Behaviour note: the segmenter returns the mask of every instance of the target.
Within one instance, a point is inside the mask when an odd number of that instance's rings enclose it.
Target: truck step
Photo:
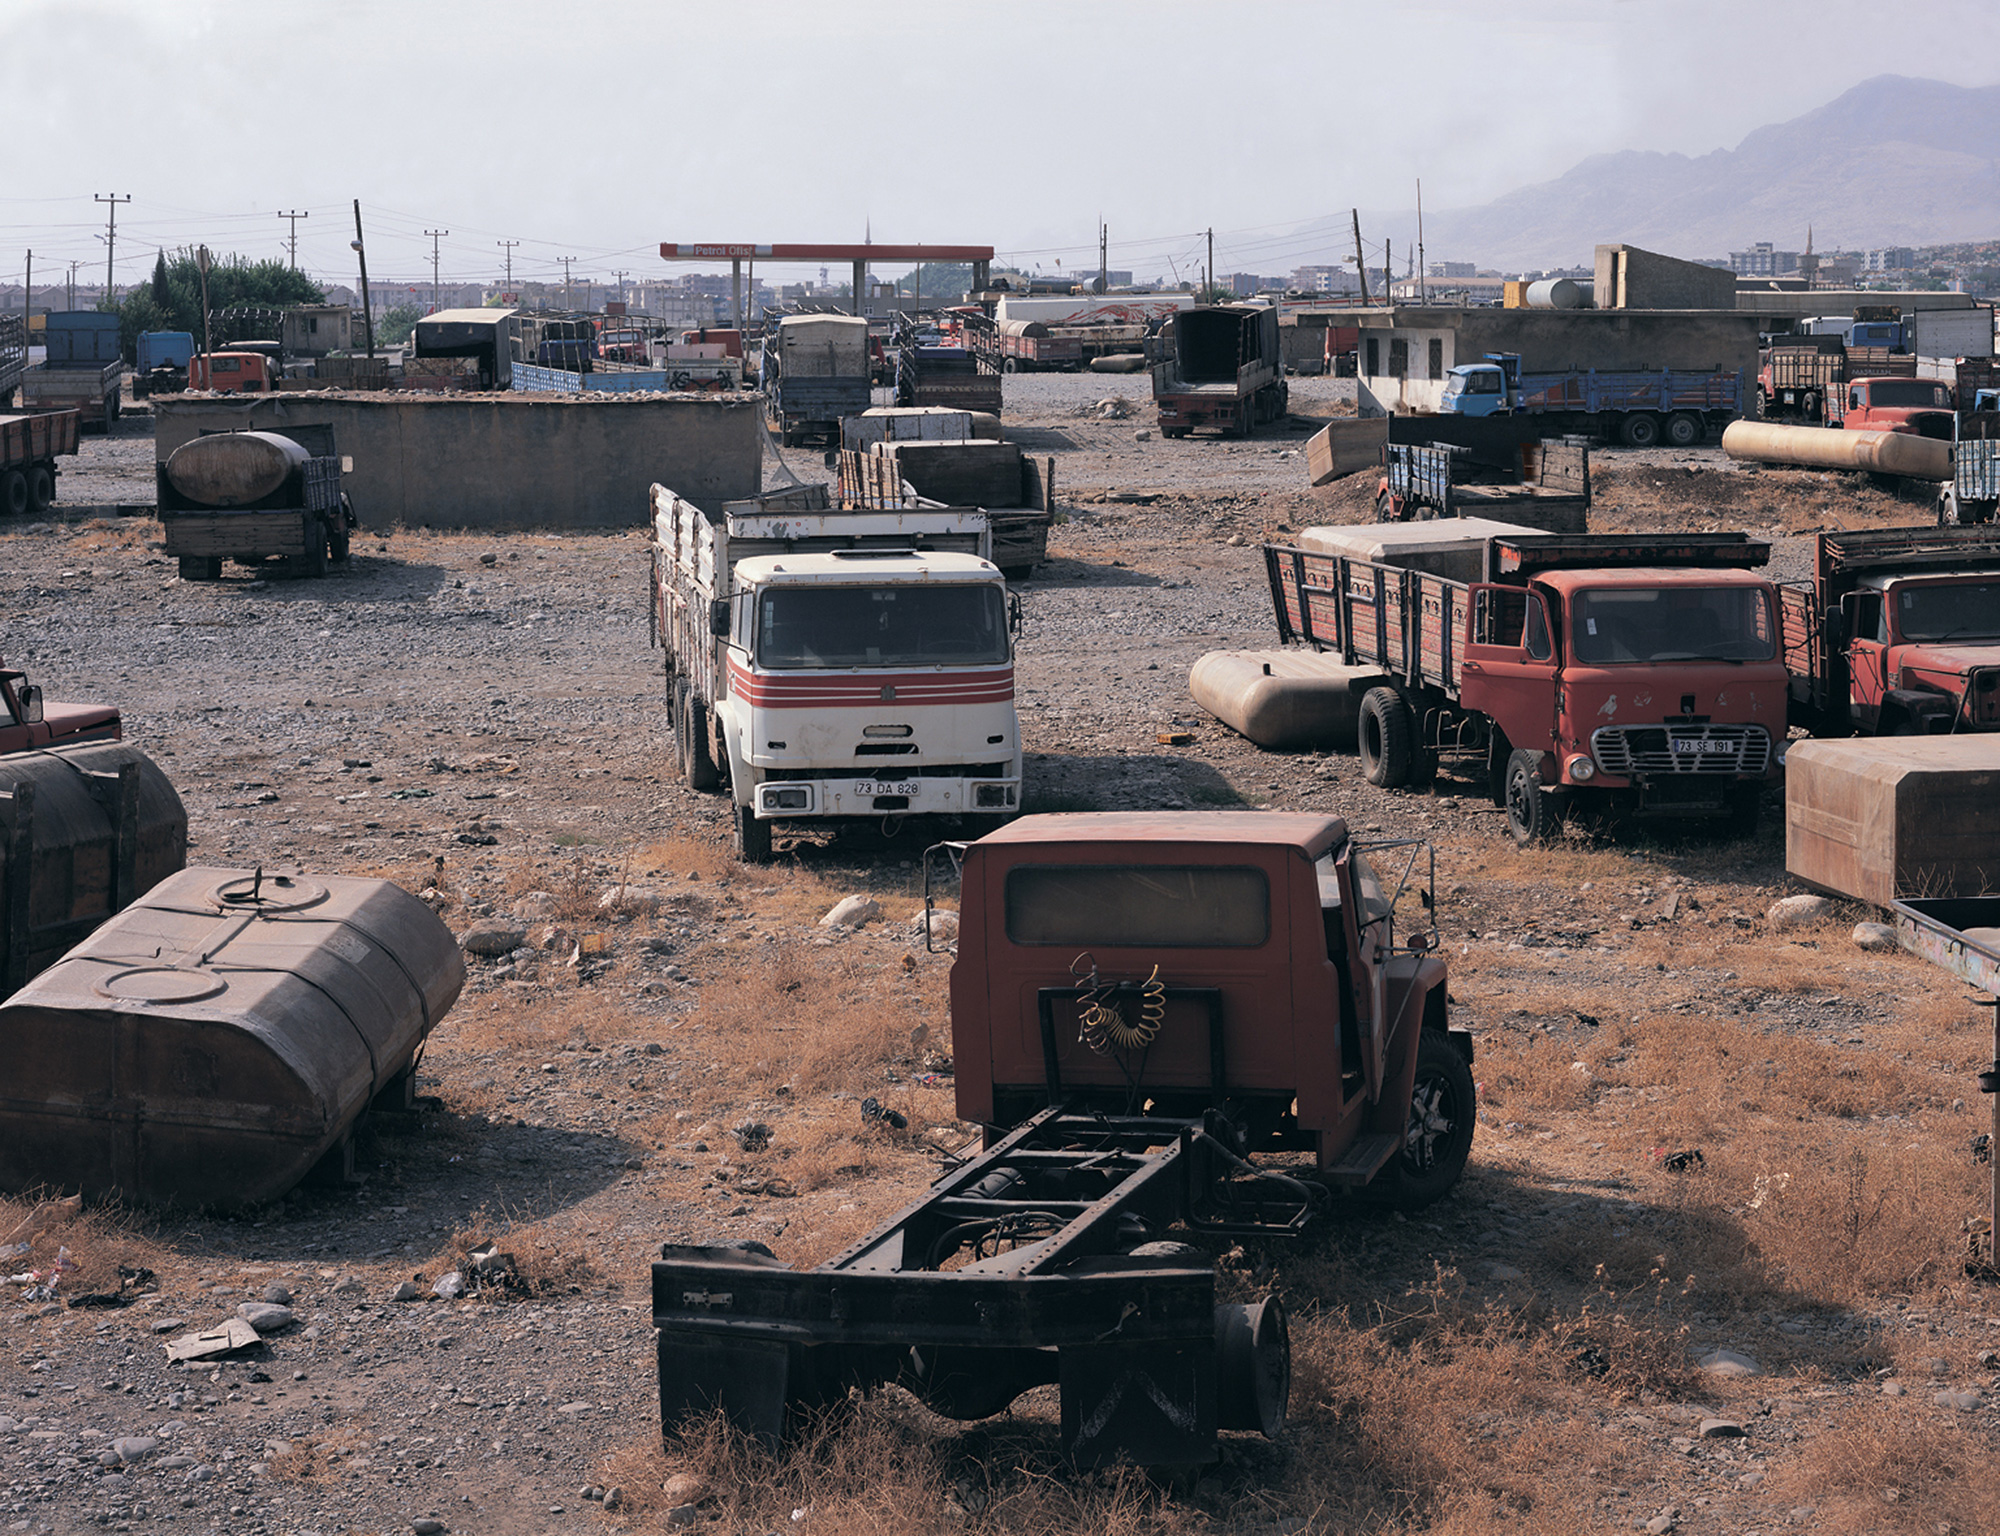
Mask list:
[[[1349,1145],[1338,1159],[1321,1170],[1320,1177],[1326,1183],[1356,1185],[1368,1182],[1400,1149],[1403,1137],[1394,1133],[1382,1132],[1362,1135]]]

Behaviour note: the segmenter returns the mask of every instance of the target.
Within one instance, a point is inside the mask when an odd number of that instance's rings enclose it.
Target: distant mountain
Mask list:
[[[1510,269],[1589,263],[1595,244],[1624,242],[1690,259],[1725,255],[1765,239],[1784,249],[1802,249],[1810,223],[1816,250],[1938,243],[2000,237],[2000,86],[1968,88],[1886,74],[1864,82],[1814,112],[1751,132],[1736,148],[1698,156],[1631,151],[1588,157],[1555,181],[1522,188],[1482,207],[1426,213],[1426,247],[1433,256]]]

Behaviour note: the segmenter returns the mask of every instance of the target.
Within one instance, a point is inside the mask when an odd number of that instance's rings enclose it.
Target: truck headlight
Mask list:
[[[974,788],[974,803],[976,807],[1004,809],[1014,804],[1015,790],[1011,784],[977,784]]]
[[[1579,783],[1588,782],[1594,777],[1596,770],[1593,760],[1587,756],[1579,756],[1571,760],[1568,766],[1568,773],[1572,781]]]
[[[766,789],[761,791],[760,796],[763,808],[768,811],[803,811],[811,808],[811,791],[808,787],[798,786]]]

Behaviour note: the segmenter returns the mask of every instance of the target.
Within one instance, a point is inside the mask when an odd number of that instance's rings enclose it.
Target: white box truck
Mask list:
[[[1011,651],[1016,612],[991,553],[986,517],[978,511],[838,512],[821,485],[727,505],[714,517],[657,483],[652,488],[652,642],[663,649],[681,772],[691,787],[731,794],[738,854],[748,863],[769,859],[775,822],[867,821],[892,834],[906,816],[945,815],[969,819],[975,835],[1020,810],[1022,760]]]

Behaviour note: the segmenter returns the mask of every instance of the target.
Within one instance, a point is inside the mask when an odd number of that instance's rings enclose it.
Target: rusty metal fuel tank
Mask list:
[[[426,1037],[456,1000],[465,980],[464,958],[448,930],[428,908],[400,888],[381,880],[197,868],[169,877],[0,1006],[0,1047],[9,1067],[0,1086],[0,1189],[42,1185],[187,1207],[236,1208],[278,1198],[328,1158],[351,1150],[348,1133],[371,1104],[404,1094]]]
[[[104,921],[186,864],[187,814],[166,774],[136,747],[122,742],[0,754],[0,999],[17,989]]]

